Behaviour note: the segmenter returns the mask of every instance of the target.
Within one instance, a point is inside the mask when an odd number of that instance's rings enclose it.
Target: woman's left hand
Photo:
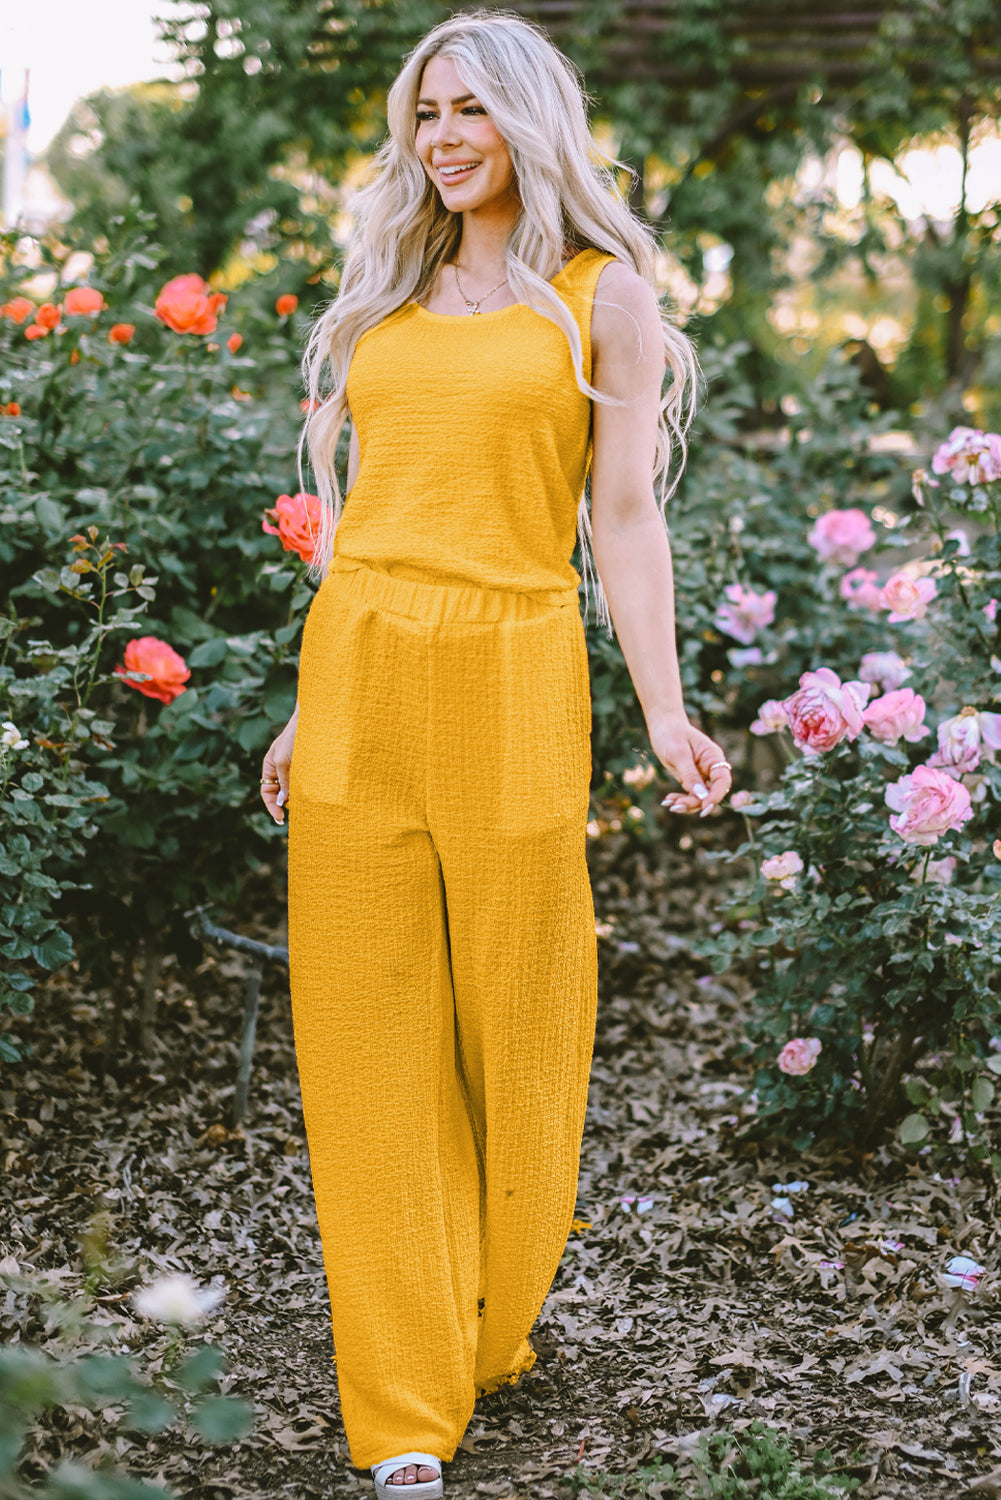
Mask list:
[[[733,781],[729,765],[717,764],[726,761],[726,755],[721,746],[693,725],[683,713],[667,716],[648,727],[652,748],[669,773],[680,783],[685,791],[669,793],[662,802],[670,811],[678,813],[693,813],[697,811],[704,817],[728,794]]]

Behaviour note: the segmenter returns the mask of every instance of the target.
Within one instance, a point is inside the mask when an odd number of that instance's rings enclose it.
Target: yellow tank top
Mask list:
[[[532,593],[578,586],[582,578],[570,561],[575,546],[577,513],[590,461],[591,401],[577,386],[566,334],[523,303],[472,316],[436,314],[410,301],[359,338],[349,369],[346,396],[359,441],[360,467],[335,531],[334,555],[396,576]],[[590,317],[597,277],[613,256],[588,248],[572,259],[551,282],[574,316],[581,334],[584,376],[591,378]]]

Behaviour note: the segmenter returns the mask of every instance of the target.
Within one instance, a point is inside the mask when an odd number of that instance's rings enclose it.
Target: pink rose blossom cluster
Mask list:
[[[887,580],[880,593],[880,606],[891,611],[888,617],[890,623],[922,618],[930,601],[937,594],[937,586],[934,579],[926,576],[914,577],[903,571],[898,571]]]
[[[863,681],[868,682],[886,692],[900,688],[911,672],[897,652],[891,650],[882,652],[868,652],[862,656],[857,676]]]
[[[761,872],[767,879],[776,881],[783,889],[791,890],[795,888],[797,876],[803,871],[803,861],[799,854],[792,850],[787,850],[762,861]]]
[[[934,844],[942,834],[960,827],[973,815],[970,795],[965,786],[943,771],[927,765],[919,765],[916,769],[888,786],[885,791],[885,802],[896,815],[890,817],[890,826],[905,842],[925,846]]]
[[[932,469],[937,474],[949,474],[957,483],[983,484],[1001,479],[1001,435],[960,426],[955,428],[946,440],[936,451],[932,460]]]
[[[775,615],[776,591],[771,589],[759,594],[738,583],[732,583],[725,588],[726,601],[718,606],[715,617],[715,623],[720,630],[746,645],[750,645],[758,630],[772,623]]]
[[[974,771],[979,765],[983,746],[990,751],[1001,749],[1001,714],[980,712],[970,705],[963,707],[958,714],[940,723],[937,730],[938,750],[927,760],[930,766],[939,768],[956,778]]]
[[[852,610],[866,610],[873,613],[879,612],[883,607],[881,599],[881,588],[876,571],[859,566],[852,569],[842,576],[839,585],[839,594]]]
[[[782,1072],[794,1076],[802,1076],[812,1071],[823,1045],[818,1038],[793,1038],[782,1048],[777,1060],[777,1065]]]
[[[821,560],[853,568],[861,554],[875,544],[876,536],[869,518],[863,510],[857,507],[845,509],[832,509],[817,519],[808,535],[808,540],[817,552]]]
[[[863,728],[863,711],[871,691],[871,684],[856,680],[842,683],[837,674],[827,667],[802,673],[799,680],[799,689],[781,702],[795,743],[805,753],[816,754],[830,749],[846,738],[855,739]]]
[[[863,713],[863,722],[875,738],[888,745],[896,745],[901,738],[914,743],[931,732],[923,722],[926,707],[924,699],[909,688],[899,688],[886,693],[869,703]]]

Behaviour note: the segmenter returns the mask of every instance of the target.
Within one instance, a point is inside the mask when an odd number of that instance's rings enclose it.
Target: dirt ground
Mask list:
[[[986,1182],[957,1168],[950,1177],[895,1149],[795,1152],[783,1140],[749,1141],[741,1044],[749,995],[740,975],[712,976],[687,939],[709,929],[726,899],[727,866],[706,857],[734,832],[715,820],[678,842],[678,821],[647,844],[625,833],[588,841],[600,938],[600,1005],[575,1228],[532,1338],[539,1360],[520,1382],[478,1402],[460,1449],[444,1471],[446,1496],[565,1500],[606,1474],[630,1496],[701,1495],[688,1458],[698,1435],[763,1419],[805,1456],[828,1448],[838,1473],[859,1478],[863,1500],[956,1496],[1001,1463],[1001,1327],[997,1314],[998,1216]],[[63,976],[41,995],[34,1018],[7,1027],[34,1044],[34,1055],[0,1073],[3,1188],[0,1210],[0,1272],[18,1270],[73,1292],[82,1283],[82,1244],[106,1236],[108,1263],[93,1315],[124,1324],[120,1337],[141,1368],[157,1371],[165,1335],[129,1311],[138,1281],[176,1270],[227,1286],[226,1300],[202,1331],[229,1356],[224,1388],[253,1402],[255,1423],[248,1437],[218,1448],[181,1429],[147,1437],[78,1408],[49,1413],[35,1430],[20,1476],[32,1482],[64,1455],[92,1464],[108,1454],[129,1471],[201,1500],[372,1494],[369,1472],[351,1468],[340,1415],[285,984],[275,970],[265,978],[248,1113],[240,1129],[230,1129],[245,963],[238,955],[209,953],[193,977],[164,970],[153,1057],[126,1056],[102,1081],[97,1071],[107,1006]],[[1,1337],[51,1348],[37,1298],[0,1282]],[[949,1257],[969,1253],[988,1270],[972,1297],[952,1292],[940,1279]],[[660,1455],[679,1479],[628,1481]],[[280,942],[278,919],[244,929]],[[793,1217],[771,1205],[786,1197]]]

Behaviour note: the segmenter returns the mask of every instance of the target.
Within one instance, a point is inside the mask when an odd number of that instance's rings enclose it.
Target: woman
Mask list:
[[[674,633],[671,557],[662,514],[672,442],[683,451],[695,366],[688,341],[662,317],[653,287],[653,239],[621,199],[589,136],[579,78],[542,32],[507,14],[463,13],[435,28],[407,59],[389,95],[390,134],[363,193],[337,299],[316,323],[305,359],[312,403],[306,438],[326,514],[317,547],[320,586],[304,629],[297,710],[264,759],[262,797],[278,823],[290,805],[289,928],[294,1029],[343,1416],[353,1464],[372,1469],[379,1495],[406,1485],[416,1497],[442,1495],[441,1465],[453,1458],[478,1397],[518,1378],[536,1359],[528,1339],[565,1247],[573,1217],[596,1012],[596,936],[585,854],[590,774],[588,666],[576,571],[569,561],[578,527],[587,589],[592,543],[600,614],[613,620],[658,758],[684,789],[665,800],[677,811],[709,813],[731,785],[724,754],[684,713]],[[351,420],[346,510],[333,472],[337,433]],[[590,459],[591,517],[582,492]]]

